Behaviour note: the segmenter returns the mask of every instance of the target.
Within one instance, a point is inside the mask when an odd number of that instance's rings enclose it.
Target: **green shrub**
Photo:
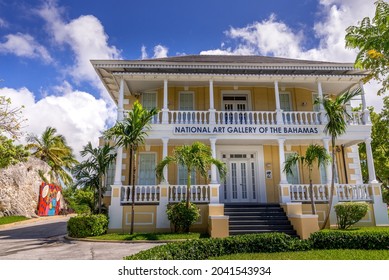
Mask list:
[[[81,238],[91,236],[96,236],[101,235],[107,232],[108,226],[108,217],[102,214],[97,215],[85,215],[73,217],[70,218],[67,224],[67,231],[69,236],[72,237]]]
[[[339,229],[346,229],[348,228],[362,219],[366,214],[368,210],[369,206],[366,202],[347,202],[343,203],[338,203],[338,204],[334,206],[337,218],[338,226]]]
[[[363,249],[372,250],[389,249],[389,231],[374,231],[352,230],[324,230],[312,233],[309,239],[311,243],[313,249]]]
[[[266,233],[264,234],[251,234],[227,237],[228,238],[217,238],[190,240],[182,242],[170,243],[152,248],[148,250],[142,251],[134,255],[124,257],[128,260],[204,260],[213,257],[232,254],[241,253],[270,252],[280,252],[306,250],[310,249],[310,242],[297,239],[283,233]]]
[[[200,211],[198,207],[193,203],[189,203],[189,208],[186,207],[186,201],[181,202],[176,204],[169,204],[166,211],[169,221],[173,224],[174,228],[174,232],[188,232],[191,225],[197,221],[200,216]]]

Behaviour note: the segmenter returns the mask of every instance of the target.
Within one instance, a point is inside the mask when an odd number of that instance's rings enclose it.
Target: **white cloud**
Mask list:
[[[104,28],[99,19],[92,15],[84,15],[72,20],[68,22],[63,19],[61,12],[61,8],[57,6],[56,1],[47,1],[37,12],[46,22],[48,30],[55,42],[61,46],[65,45],[71,48],[75,56],[74,65],[67,69],[76,82],[86,81],[92,83],[93,86],[97,86],[102,89],[101,83],[98,78],[90,62],[91,59],[121,59],[120,51],[114,46],[109,45],[108,40],[108,35],[105,33]]]
[[[33,58],[41,58],[45,63],[49,63],[53,60],[46,48],[39,44],[31,35],[27,34],[18,33],[16,34],[9,34],[5,36],[5,42],[0,43],[0,53],[11,54],[22,57]],[[1,21],[0,24],[1,27]]]
[[[4,19],[0,18],[0,28],[7,27],[8,27],[8,24]]]
[[[375,7],[373,1],[359,0],[321,0],[320,2],[317,20],[312,27],[315,36],[319,41],[318,45],[311,48],[306,48],[304,44],[306,40],[303,30],[293,30],[287,24],[280,20],[273,14],[267,19],[249,24],[244,27],[231,27],[225,33],[229,43],[222,43],[221,48],[217,49],[203,51],[199,54],[214,54],[259,55],[276,56],[301,59],[342,62],[353,62],[355,58],[356,54],[355,50],[346,49],[344,40],[346,28],[351,25],[357,25],[360,20],[367,16],[371,17],[374,15]],[[373,81],[365,86],[366,96],[368,105],[374,106],[377,110],[381,110],[383,103],[381,97],[377,97],[376,93],[379,86]]]
[[[142,44],[141,51],[141,59],[147,59],[148,57],[147,50],[146,52],[146,47],[143,45]]]
[[[162,45],[156,45],[154,48],[154,56],[152,57],[157,58],[162,58],[167,57],[168,52],[168,48]]]
[[[97,99],[89,93],[73,90],[69,83],[65,82],[62,86],[56,87],[56,89],[60,95],[58,96],[47,96],[36,102],[34,94],[26,88],[15,89],[11,88],[4,88],[0,89],[0,95],[4,95],[10,97],[14,106],[24,106],[23,115],[27,120],[24,130],[25,133],[32,133],[40,135],[48,125],[56,128],[58,132],[66,137],[68,143],[74,150],[75,155],[80,159],[79,152],[89,140],[96,146],[107,121],[115,117],[115,113],[109,109],[106,102],[102,99]]]

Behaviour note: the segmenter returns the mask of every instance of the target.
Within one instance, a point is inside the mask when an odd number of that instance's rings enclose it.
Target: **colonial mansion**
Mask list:
[[[305,238],[312,232],[318,230],[328,212],[329,191],[332,174],[331,165],[323,165],[313,171],[313,194],[317,210],[317,215],[311,214],[308,171],[300,164],[295,165],[293,174],[284,173],[284,161],[293,153],[304,155],[309,144],[319,144],[331,153],[331,138],[323,131],[327,120],[323,106],[314,104],[316,97],[336,96],[348,90],[360,87],[362,93],[355,102],[361,104],[359,112],[352,108],[350,103],[346,110],[347,131],[336,140],[336,157],[334,205],[347,201],[367,201],[370,206],[368,214],[358,223],[365,226],[389,225],[386,205],[382,201],[380,183],[376,180],[371,148],[371,123],[366,104],[362,80],[369,72],[354,68],[353,63],[338,63],[258,56],[189,55],[174,57],[139,60],[93,60],[92,64],[105,87],[117,106],[117,122],[122,121],[137,99],[146,109],[158,108],[159,112],[153,119],[144,144],[139,150],[137,158],[135,204],[135,231],[142,232],[170,231],[171,226],[166,214],[167,205],[181,200],[185,197],[187,172],[182,166],[170,165],[164,169],[164,180],[158,182],[155,171],[156,165],[177,147],[199,141],[211,147],[213,157],[224,162],[228,168],[227,177],[221,182],[215,166],[210,169],[207,178],[203,178],[194,172],[191,184],[191,199],[200,208],[201,216],[191,229],[195,231],[204,231],[215,237],[250,232],[294,230],[300,237]],[[111,187],[106,193],[105,201],[109,208],[109,230],[115,232],[128,231],[131,221],[131,199],[127,194],[129,187],[129,153],[123,148],[117,148],[116,163],[112,170]],[[366,147],[369,182],[363,183],[358,148],[358,143],[365,143]],[[336,226],[336,217],[332,208],[330,219],[330,227]]]

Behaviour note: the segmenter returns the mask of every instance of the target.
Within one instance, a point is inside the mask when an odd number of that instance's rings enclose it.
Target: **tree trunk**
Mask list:
[[[133,162],[132,166],[133,170],[132,175],[132,195],[131,214],[131,223],[130,234],[133,234],[134,228],[134,221],[135,197],[135,188],[136,170],[136,158],[137,148],[135,148],[133,154]]]
[[[189,169],[186,171],[188,172],[187,175],[187,189],[186,202],[186,206],[188,210],[189,208],[190,199],[190,195],[191,179],[191,170]]]
[[[103,180],[104,176],[102,175],[100,178],[100,180],[98,188],[98,213],[101,214],[102,197],[102,188]]]
[[[313,191],[313,185],[311,177],[311,174],[309,180],[310,182],[309,189],[311,201],[311,207],[313,216],[314,215],[316,215],[316,208],[314,200]]]
[[[126,199],[128,202],[130,195],[130,187],[132,184],[131,180],[132,176],[132,165],[133,155],[133,151],[132,147],[130,147],[129,154],[129,168],[128,181],[129,187],[127,187],[126,194]]]
[[[333,201],[333,195],[335,191],[335,148],[336,150],[335,143],[335,139],[336,138],[332,137],[332,174],[330,191],[329,196],[328,208],[328,212],[325,219],[323,224],[321,228],[322,229],[326,228],[327,223],[328,223],[331,212]]]

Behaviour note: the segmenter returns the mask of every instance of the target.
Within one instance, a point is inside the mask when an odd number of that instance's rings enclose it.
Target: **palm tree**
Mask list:
[[[57,134],[57,130],[52,127],[47,127],[40,137],[32,134],[27,136],[27,141],[28,143],[26,147],[32,151],[32,155],[47,163],[51,169],[49,173],[50,178],[49,181],[59,183],[60,180],[67,186],[72,183],[72,178],[69,173],[73,166],[78,163],[73,154],[72,148],[67,145],[65,137],[61,134]]]
[[[135,191],[136,158],[136,157],[139,146],[143,145],[145,141],[145,137],[147,136],[147,132],[150,128],[150,123],[152,119],[159,111],[155,108],[150,110],[144,109],[140,103],[137,100],[133,105],[133,109],[129,112],[127,117],[122,122],[118,122],[104,133],[105,137],[109,140],[114,139],[118,147],[124,147],[129,150],[129,158],[130,162],[129,169],[129,184],[133,186],[131,191],[132,197],[131,217],[132,215],[130,234],[133,234],[134,221]],[[127,200],[129,197],[129,192],[127,192]]]
[[[313,192],[312,172],[315,160],[319,169],[321,164],[327,165],[331,160],[331,156],[327,152],[325,148],[316,144],[312,144],[308,146],[306,151],[305,156],[301,156],[296,153],[292,154],[285,162],[283,171],[289,174],[293,174],[292,171],[292,167],[299,161],[308,168],[309,180],[309,193],[311,201],[312,214],[316,214],[316,210],[314,201]]]
[[[93,148],[92,144],[89,141],[88,144],[82,148],[84,149],[80,153],[82,157],[88,157],[87,159],[75,167],[73,174],[77,180],[76,185],[79,186],[88,186],[98,190],[98,213],[101,213],[102,200],[102,192],[105,188],[105,182],[104,178],[109,166],[115,159],[117,154],[113,153],[115,147],[112,147],[107,143],[101,147]]]
[[[221,180],[225,178],[227,172],[227,168],[223,162],[212,157],[211,148],[200,142],[195,142],[191,145],[184,145],[175,149],[172,156],[167,156],[157,165],[156,170],[157,177],[160,179],[166,179],[163,176],[163,170],[167,165],[171,163],[175,163],[180,165],[186,167],[187,171],[187,182],[186,201],[186,205],[189,209],[190,196],[191,174],[193,170],[197,171],[202,177],[206,178],[209,170],[212,164],[216,166],[219,172],[220,178]]]
[[[332,150],[331,154],[332,160],[332,173],[329,203],[329,209],[328,214],[325,219],[322,228],[325,228],[328,222],[333,201],[333,195],[335,188],[335,162],[336,140],[337,138],[345,133],[347,128],[347,123],[346,119],[350,117],[346,110],[345,106],[355,97],[361,94],[361,90],[362,89],[358,88],[353,90],[349,90],[340,94],[334,99],[332,99],[327,96],[323,98],[315,100],[314,104],[322,104],[324,108],[325,112],[325,116],[327,117],[327,122],[325,126],[324,131],[326,134],[331,136],[331,140]]]

